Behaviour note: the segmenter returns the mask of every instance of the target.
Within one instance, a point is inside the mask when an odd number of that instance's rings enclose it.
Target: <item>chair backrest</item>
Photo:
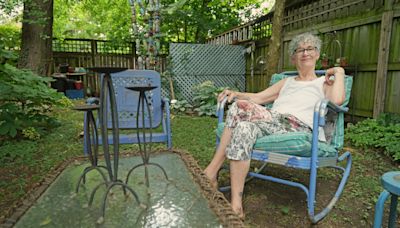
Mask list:
[[[331,118],[327,118],[327,128],[324,127],[328,143],[337,149],[341,149],[343,147],[344,139],[344,113],[340,113],[335,116],[333,120]],[[349,102],[353,80],[352,76],[345,75],[345,92],[346,94],[344,103],[340,106],[346,107]],[[271,77],[270,86],[285,78],[298,75],[296,71],[289,71],[275,74]],[[326,71],[320,70],[316,71],[316,75],[324,75]],[[272,104],[268,104],[268,108],[272,108]],[[333,133],[327,133],[327,131],[333,131]]]
[[[126,89],[126,87],[133,86],[156,86],[156,88],[150,91],[145,92],[147,100],[148,100],[151,114],[151,127],[155,128],[160,125],[162,118],[161,91],[161,82],[160,75],[158,72],[151,70],[133,70],[129,69],[129,70],[111,74],[112,82],[114,87],[117,106],[119,124],[119,128],[123,129],[142,128],[142,115],[140,110],[139,121],[139,126],[136,125],[137,121],[137,110],[138,106],[139,92]],[[149,115],[145,102],[145,124],[144,128],[150,128]],[[112,128],[110,113],[108,113],[108,128]],[[108,110],[110,110],[110,103],[108,100]]]

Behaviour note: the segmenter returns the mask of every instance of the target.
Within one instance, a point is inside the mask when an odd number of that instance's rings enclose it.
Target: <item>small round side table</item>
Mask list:
[[[78,193],[81,181],[85,184],[86,174],[92,170],[97,170],[101,175],[105,183],[108,181],[106,176],[100,168],[103,168],[107,173],[107,167],[102,165],[98,165],[98,137],[97,128],[92,111],[99,110],[99,105],[82,105],[72,108],[78,111],[83,111],[85,114],[85,119],[86,119],[84,128],[85,134],[85,144],[87,148],[88,155],[91,165],[85,168],[78,181],[76,188],[76,193]]]
[[[397,212],[398,196],[400,196],[400,171],[392,171],[384,174],[381,178],[381,183],[384,189],[384,190],[380,195],[377,202],[375,207],[374,228],[380,228],[382,224],[383,213],[384,209],[384,204],[388,197],[391,196],[390,212],[389,217],[388,227],[392,228],[396,226],[396,217]]]
[[[137,111],[136,121],[137,131],[137,137],[139,146],[139,150],[143,161],[143,163],[137,165],[130,169],[127,175],[125,184],[127,184],[132,171],[141,166],[144,166],[145,170],[145,174],[146,186],[149,187],[149,181],[148,166],[151,165],[158,167],[163,173],[166,179],[168,180],[168,176],[167,176],[166,172],[162,166],[158,164],[153,162],[149,162],[150,156],[151,147],[152,139],[152,120],[151,115],[150,106],[145,93],[146,91],[150,91],[156,88],[156,86],[146,85],[141,86],[129,86],[125,88],[131,90],[139,92],[138,104]],[[150,133],[150,142],[146,142],[145,123],[145,102],[147,108]],[[142,122],[142,129],[139,128],[139,116],[141,116]],[[142,136],[143,142],[140,141],[140,131],[142,131]],[[146,149],[148,145],[148,150]],[[143,148],[142,146],[143,143]]]

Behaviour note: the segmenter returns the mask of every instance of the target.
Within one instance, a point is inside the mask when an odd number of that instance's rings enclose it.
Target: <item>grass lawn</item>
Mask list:
[[[64,161],[83,154],[81,132],[83,128],[83,113],[67,109],[54,111],[61,122],[61,126],[50,131],[39,139],[35,141],[22,140],[18,141],[1,141],[0,146],[0,212],[0,225],[9,210],[27,194],[27,192],[38,186],[45,176]],[[398,169],[398,164],[396,164],[376,150],[359,150],[347,145],[353,156],[353,165],[350,178],[342,196],[330,214],[317,225],[321,227],[370,227],[373,221],[374,205],[382,189],[379,182],[380,175],[388,171]],[[251,227],[302,227],[310,225],[306,212],[305,194],[299,189],[259,180],[255,180],[248,183],[245,188],[244,203],[246,214],[245,225]],[[174,148],[183,149],[187,151],[197,160],[201,167],[205,167],[211,159],[215,149],[215,136],[217,118],[191,116],[173,115],[172,120],[173,144]],[[318,198],[323,201],[329,197],[337,182],[334,178],[337,174],[329,169],[319,171]],[[281,176],[288,176],[306,182],[305,174],[275,166],[271,166],[264,172]],[[129,150],[133,146],[121,146],[122,151]],[[229,192],[227,196],[229,200]]]

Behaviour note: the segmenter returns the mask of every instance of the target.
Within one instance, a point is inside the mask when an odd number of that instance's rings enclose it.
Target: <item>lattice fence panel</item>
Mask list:
[[[191,102],[193,98],[193,87],[207,80],[214,82],[217,87],[227,86],[237,88],[241,91],[245,91],[245,66],[244,47],[240,46],[226,45],[200,44],[170,44],[170,55],[172,62],[174,79],[176,83],[177,88],[187,101]]]
[[[92,47],[92,42],[91,40],[79,39],[67,39],[63,40],[59,39],[54,39],[52,43],[52,47],[54,52],[66,52],[85,53],[91,53],[93,52]]]

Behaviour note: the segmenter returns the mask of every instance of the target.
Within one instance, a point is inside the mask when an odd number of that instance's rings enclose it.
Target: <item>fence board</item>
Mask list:
[[[400,71],[393,72],[393,71],[388,73],[387,89],[386,91],[385,110],[386,112],[395,113],[400,113],[400,93],[399,89],[400,81]]]
[[[393,15],[393,11],[383,12],[382,19],[380,36],[378,62],[376,81],[374,104],[373,117],[377,119],[378,115],[384,111],[386,93],[387,73],[388,62],[389,52],[389,46],[392,30]]]

